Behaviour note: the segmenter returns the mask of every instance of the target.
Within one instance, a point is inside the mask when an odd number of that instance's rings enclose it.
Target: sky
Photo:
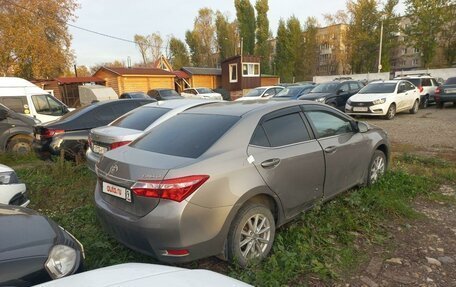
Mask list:
[[[234,0],[97,0],[79,0],[80,7],[76,12],[77,20],[71,24],[84,28],[118,37],[132,40],[135,34],[147,35],[153,33],[159,32],[164,39],[168,35],[173,35],[184,41],[186,31],[193,28],[193,22],[200,8],[208,7],[214,10],[219,10],[228,15],[231,21],[235,18]],[[135,44],[112,39],[70,27],[69,30],[73,37],[72,46],[76,56],[75,64],[91,66],[97,63],[110,62],[117,60],[126,61],[129,56],[132,63],[140,62],[140,54]],[[314,16],[323,24],[323,14],[332,13],[345,9],[345,0],[269,0],[270,9],[268,13],[271,31],[275,36],[277,29],[278,23],[281,18],[286,19],[294,14],[303,23],[308,16]],[[250,0],[253,5],[254,0]]]

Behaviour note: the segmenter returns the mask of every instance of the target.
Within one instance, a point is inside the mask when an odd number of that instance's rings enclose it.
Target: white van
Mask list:
[[[58,119],[63,115],[69,112],[70,110],[67,106],[44,90],[24,79],[12,77],[0,77],[0,103],[15,111],[16,112],[28,115],[42,122],[43,123]]]

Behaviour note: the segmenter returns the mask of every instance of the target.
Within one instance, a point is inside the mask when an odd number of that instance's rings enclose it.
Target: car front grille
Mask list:
[[[353,107],[369,107],[374,105],[374,103],[372,102],[351,102],[350,106],[351,105]]]

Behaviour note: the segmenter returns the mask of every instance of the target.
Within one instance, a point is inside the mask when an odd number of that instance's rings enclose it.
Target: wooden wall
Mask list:
[[[120,95],[119,85],[117,77],[119,76],[113,73],[109,72],[108,72],[102,69],[100,70],[98,70],[93,76],[100,78],[106,81],[106,86],[109,87],[113,88],[115,92],[119,95]]]
[[[192,87],[198,88],[199,87],[204,87],[212,89],[220,88],[222,86],[221,83],[221,76],[213,75],[192,75],[190,79],[190,84],[191,82]]]
[[[276,76],[272,77],[268,76],[262,76],[261,79],[261,86],[272,86],[279,85],[280,79],[280,78]]]
[[[132,76],[128,75],[128,76],[119,77],[119,94],[126,92],[130,92],[141,91],[147,93],[149,90],[157,88],[167,88],[174,89],[174,76]]]

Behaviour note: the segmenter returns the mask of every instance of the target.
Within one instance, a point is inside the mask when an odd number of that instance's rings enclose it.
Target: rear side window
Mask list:
[[[26,97],[4,97],[0,98],[0,103],[14,111],[20,113],[25,113],[25,110],[28,110],[28,106]]]
[[[454,78],[448,78],[445,82],[444,84],[447,85],[451,85],[456,84],[456,77],[452,77]]]
[[[310,140],[310,137],[308,133],[304,123],[299,113],[290,114],[271,119],[267,121],[262,124],[267,137],[272,147],[282,146]]]
[[[197,158],[205,152],[241,118],[234,116],[217,115],[197,114],[181,114],[172,118],[153,128],[151,131],[132,143],[131,146],[142,150],[175,156],[191,158]]]
[[[431,79],[429,78],[423,78],[422,81],[422,86],[432,86]]]
[[[263,128],[261,125],[258,125],[254,132],[253,136],[251,140],[250,144],[254,145],[259,146],[269,147],[270,145]]]
[[[111,125],[129,129],[139,130],[143,131],[155,121],[166,113],[172,109],[153,107],[143,107],[138,109],[137,109],[130,113],[126,115],[122,116],[114,121]]]
[[[355,91],[359,89],[359,87],[357,83],[355,82],[351,82],[349,83],[350,89],[351,91]]]
[[[406,79],[409,81],[414,85],[417,87],[421,86],[421,79]]]

